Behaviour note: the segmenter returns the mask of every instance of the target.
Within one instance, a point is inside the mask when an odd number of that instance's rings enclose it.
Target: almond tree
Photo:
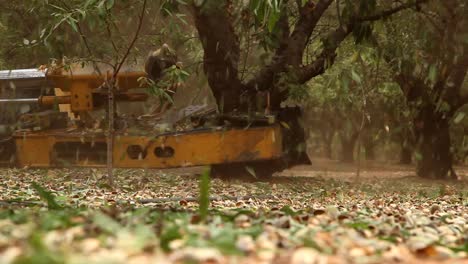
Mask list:
[[[452,143],[450,135],[450,124],[453,119],[461,119],[456,115],[459,109],[468,103],[468,96],[466,78],[468,67],[468,20],[466,16],[468,6],[465,1],[453,0],[431,2],[417,13],[403,13],[391,23],[388,23],[387,32],[381,34],[379,39],[385,58],[395,73],[395,79],[399,84],[409,105],[416,113],[413,120],[413,125],[417,143],[416,159],[417,163],[417,174],[422,177],[437,178],[445,178],[449,175],[456,179],[456,174],[453,168],[453,162]]]
[[[228,113],[238,110],[245,111],[248,105],[242,104],[240,98],[245,95],[250,103],[259,91],[268,91],[271,99],[271,110],[279,113],[280,120],[288,124],[285,133],[286,150],[291,163],[309,162],[305,152],[305,134],[298,120],[302,111],[297,107],[282,108],[280,104],[287,99],[293,85],[302,85],[314,77],[323,74],[327,68],[334,63],[337,48],[349,35],[353,35],[358,41],[367,37],[372,30],[372,22],[383,19],[403,10],[419,6],[428,1],[387,1],[367,0],[355,1],[311,0],[283,1],[279,0],[265,1],[254,0],[248,1],[214,0],[188,1],[190,6],[204,51],[204,70],[214,95],[223,112]],[[240,38],[237,24],[245,20],[249,26],[254,28],[251,34],[257,34],[243,39],[254,39],[259,35],[264,36],[268,31],[268,44],[265,49],[271,59],[255,71],[249,79],[243,80],[239,71],[243,63]],[[318,39],[319,44],[310,57],[308,50]],[[262,45],[262,40],[255,40],[255,45]]]

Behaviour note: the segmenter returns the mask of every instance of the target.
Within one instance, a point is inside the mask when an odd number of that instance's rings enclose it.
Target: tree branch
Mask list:
[[[448,95],[450,99],[454,101],[454,112],[466,104],[468,104],[468,94],[463,95],[461,94],[464,82],[468,72],[468,44],[463,44],[463,54],[452,67],[452,73],[450,79],[452,86],[445,88],[450,89]]]
[[[298,83],[304,83],[314,77],[323,73],[328,65],[333,64],[336,54],[336,50],[341,42],[350,34],[359,23],[375,21],[383,19],[403,10],[428,2],[428,0],[422,0],[410,1],[388,10],[382,11],[370,16],[352,18],[345,25],[341,25],[326,37],[324,41],[325,48],[314,62],[304,66],[300,66],[302,62],[303,53],[313,31],[316,27],[318,21],[333,1],[331,0],[321,0],[314,6],[311,0],[303,7],[301,14],[288,43],[288,47],[281,55],[280,59],[275,59],[246,84],[246,89],[252,89],[265,90],[270,88],[275,81],[275,77],[278,73],[287,71],[287,65],[296,66],[295,70]]]
[[[324,49],[313,63],[304,66],[300,68],[296,75],[297,81],[298,83],[302,84],[308,81],[312,78],[321,74],[324,73],[327,67],[333,64],[336,57],[336,50],[341,42],[351,33],[353,29],[352,25],[347,26],[338,28],[327,37],[324,42],[326,47]]]
[[[127,59],[136,42],[138,39],[143,23],[144,16],[147,4],[147,0],[144,0],[141,13],[139,17],[139,20],[137,30],[132,40],[120,62],[118,63],[116,68],[113,74],[113,78],[114,80],[117,76],[123,65]]]
[[[270,64],[266,66],[252,79],[248,81],[246,87],[249,87],[245,90],[253,92],[257,90],[265,90],[269,88],[267,84],[269,81],[274,79],[274,74],[279,71],[285,66],[284,60],[285,56],[285,53],[289,46],[290,38],[290,34],[289,17],[286,9],[284,9],[278,22],[281,29],[281,33],[278,48],[277,48]],[[261,87],[257,87],[260,83],[265,84]]]
[[[300,15],[299,19],[296,24],[290,38],[290,42],[288,44],[288,48],[285,53],[287,56],[289,61],[288,64],[293,65],[299,65],[302,63],[303,53],[312,33],[314,30],[318,22],[328,8],[334,0],[319,0],[316,5],[314,1],[310,0],[300,9]]]
[[[94,56],[89,43],[87,37],[84,33],[82,29],[80,21],[79,20],[76,24],[78,33],[84,45],[89,57],[91,58],[95,57]],[[98,75],[102,76],[102,72],[101,72],[99,67],[95,61],[91,60],[94,69]],[[71,9],[69,5],[64,1],[63,0],[59,0],[60,3],[66,8],[70,11]]]
[[[144,0],[136,32],[125,53],[121,60],[116,62],[116,66],[114,67],[114,71],[111,80],[105,80],[105,84],[108,90],[108,122],[107,149],[107,170],[108,174],[107,176],[110,186],[114,186],[113,165],[114,134],[115,103],[114,96],[117,76],[121,69],[123,65],[126,61],[138,38],[142,27],[146,9],[147,4],[147,0]]]
[[[403,10],[404,10],[428,1],[429,0],[418,0],[414,2],[408,2],[392,9],[379,12],[379,13],[369,16],[352,19],[345,25],[338,28],[327,37],[324,41],[325,48],[314,62],[308,65],[301,67],[296,75],[298,83],[304,83],[312,78],[321,74],[326,70],[326,67],[332,65],[336,56],[336,51],[340,44],[354,29],[359,23],[373,21],[383,19]]]
[[[334,0],[321,0],[315,4],[313,0],[309,0],[305,5],[300,8],[300,15],[298,20],[295,25],[293,32],[288,37],[288,42],[280,46],[270,64],[265,67],[253,78],[247,82],[246,89],[253,90],[266,90],[271,87],[277,73],[285,71],[288,65],[293,65],[297,67],[302,63],[303,54],[312,33],[316,27],[319,20],[332,2]]]
[[[415,1],[409,1],[394,8],[388,10],[382,11],[376,14],[368,16],[363,17],[359,17],[356,22],[367,22],[380,20],[390,16],[394,14],[409,8],[415,7],[428,2],[430,0],[417,0]]]
[[[114,40],[113,39],[113,35],[110,26],[111,26],[111,22],[109,19],[110,13],[109,9],[106,13],[105,24],[106,22],[106,29],[109,40],[110,41],[115,53],[116,60],[118,61],[119,59],[119,49],[118,49],[116,44]]]

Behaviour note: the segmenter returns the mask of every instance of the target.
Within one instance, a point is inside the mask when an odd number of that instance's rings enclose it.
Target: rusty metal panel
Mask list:
[[[96,167],[106,165],[103,163],[96,162],[92,159],[88,159],[87,156],[95,154],[96,150],[92,148],[88,153],[84,152],[81,153],[81,157],[75,151],[75,149],[67,149],[68,154],[72,154],[73,158],[68,160],[63,157],[64,153],[57,152],[56,145],[63,143],[72,143],[80,146],[84,146],[87,144],[94,145],[100,142],[105,142],[105,138],[101,136],[97,137],[93,136],[86,137],[86,136],[74,133],[68,134],[62,130],[47,130],[49,131],[29,132],[18,132],[14,134],[15,139],[17,160],[18,166],[22,167],[26,166],[35,167],[58,167],[67,166],[90,167]]]
[[[134,167],[157,168],[165,168],[180,167],[250,161],[271,159],[280,157],[282,154],[281,129],[277,126],[272,126],[268,127],[259,127],[247,129],[232,129],[224,131],[208,131],[184,133],[178,135],[160,136],[156,138],[124,136],[116,138],[114,148],[114,162],[117,167],[128,168]],[[142,151],[141,155],[135,156],[133,159],[128,152],[130,146],[139,146]]]
[[[111,74],[107,73],[105,75],[101,76],[97,74],[86,74],[64,75],[59,74],[57,75],[53,74],[47,75],[48,80],[51,80],[56,88],[60,88],[65,91],[71,90],[75,83],[86,82],[87,86],[93,89],[100,87],[105,81],[107,79],[111,78]],[[130,89],[139,88],[140,86],[138,81],[141,77],[145,77],[148,75],[144,72],[122,72],[117,75],[117,85],[120,92],[126,91]]]
[[[88,84],[86,81],[74,81],[70,89],[71,103],[71,110],[74,112],[91,111],[93,108],[93,102],[92,89]]]
[[[282,155],[281,129],[277,126],[257,127],[246,129],[239,128],[226,130],[210,130],[192,131],[175,134],[167,134],[154,137],[148,136],[134,136],[120,135],[115,138],[113,158],[116,168],[168,168],[238,162],[246,161],[265,160],[277,158]],[[32,132],[25,134],[17,133],[15,137],[17,146],[18,166],[44,167],[61,166],[67,165],[88,167],[105,166],[105,159],[99,159],[97,153],[105,152],[105,144],[106,140],[103,135],[85,137],[79,133],[71,134],[71,133],[49,131],[47,132]],[[57,150],[57,146],[67,142],[73,145],[63,147]],[[64,149],[69,152],[63,154]],[[60,161],[65,158],[65,162]]]
[[[37,167],[50,167],[51,165],[50,157],[51,149],[50,149],[53,145],[53,141],[50,141],[48,137],[40,136],[42,137],[31,137],[25,133],[17,133],[15,141],[16,145],[17,161],[19,166],[24,167],[24,166]]]
[[[65,92],[70,92],[70,105],[73,112],[93,111],[93,90],[102,86],[106,79],[110,78],[110,75],[102,76],[95,74],[82,74],[74,75],[50,74],[46,76],[53,84],[55,88],[59,88]],[[146,73],[142,72],[123,72],[117,75],[117,86],[120,92],[126,91],[133,88],[140,88],[138,81],[139,78],[146,76]],[[122,99],[134,101],[143,101],[147,99],[147,96],[140,94],[118,94],[116,99]]]

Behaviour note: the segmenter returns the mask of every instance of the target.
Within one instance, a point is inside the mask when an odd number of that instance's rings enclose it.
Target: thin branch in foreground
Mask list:
[[[115,85],[116,87],[117,76],[128,57],[131,51],[135,45],[141,31],[142,26],[145,14],[147,4],[147,0],[144,0],[142,7],[141,13],[139,17],[139,21],[137,29],[134,36],[121,60],[116,62],[116,67],[114,67],[114,71],[110,80],[106,80],[106,84],[108,91],[108,124],[107,147],[107,167],[108,175],[107,175],[110,186],[114,186],[113,168],[114,126],[115,104],[114,95]]]
[[[133,38],[130,44],[127,49],[125,54],[122,58],[120,62],[118,64],[115,71],[114,72],[113,78],[115,79],[120,70],[127,59],[137,40],[141,31],[142,26],[146,8],[147,4],[147,0],[144,0],[141,13],[139,17],[139,21],[137,29]]]
[[[79,20],[76,24],[78,33],[80,38],[81,39],[90,58],[93,58],[94,56],[92,51],[87,37],[84,33],[80,24],[80,22]],[[93,65],[94,70],[97,72],[99,76],[102,76],[102,73],[99,67],[95,61],[91,61]],[[72,10],[68,4],[65,1],[61,0],[60,1],[60,3],[66,7],[69,11]]]

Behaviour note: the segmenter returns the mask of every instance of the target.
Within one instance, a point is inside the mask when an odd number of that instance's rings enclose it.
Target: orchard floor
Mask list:
[[[462,179],[458,181],[432,181],[415,177],[412,167],[375,163],[362,164],[358,178],[356,166],[340,164],[334,161],[314,160],[313,166],[300,166],[282,173],[268,180],[212,179],[210,191],[211,202],[206,219],[198,204],[200,168],[167,170],[116,170],[114,187],[107,186],[103,169],[0,169],[0,263],[320,263],[468,263],[468,168],[457,168]]]

